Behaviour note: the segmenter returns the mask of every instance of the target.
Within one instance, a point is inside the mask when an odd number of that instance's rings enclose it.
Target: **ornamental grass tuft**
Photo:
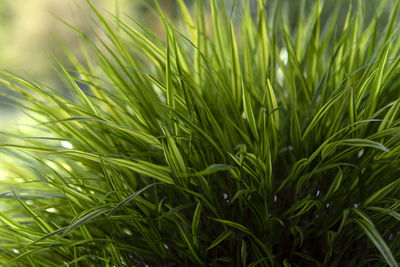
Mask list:
[[[99,10],[89,1],[96,22],[101,29],[89,36],[66,22],[81,37],[83,59],[66,51],[69,62],[58,62],[58,72],[68,90],[51,88],[42,83],[7,73],[1,73],[2,94],[10,95],[10,103],[24,112],[35,123],[16,132],[2,132],[0,148],[2,169],[0,200],[0,265],[17,266],[397,266],[400,259],[400,29],[398,17],[400,1],[315,1],[217,1],[176,1],[180,11],[177,19],[172,19],[155,4],[155,11],[165,31],[165,36],[156,35],[147,27],[124,15],[112,15]]]

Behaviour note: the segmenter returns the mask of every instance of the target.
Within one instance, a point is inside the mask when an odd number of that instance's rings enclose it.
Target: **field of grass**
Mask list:
[[[287,1],[232,1],[232,6],[217,0],[198,0],[187,6],[183,0],[175,0],[179,7],[179,18],[173,19],[157,5],[158,18],[164,27],[164,37],[129,16],[115,16],[97,9],[95,4],[87,1],[99,28],[89,36],[65,20],[81,39],[82,61],[66,48],[67,63],[56,60],[58,74],[69,91],[3,72],[0,81],[5,88],[1,92],[34,123],[10,132],[0,132],[0,265],[13,266],[359,266],[397,266],[400,259],[400,46],[398,16],[400,1],[325,1],[301,1],[294,7]]]

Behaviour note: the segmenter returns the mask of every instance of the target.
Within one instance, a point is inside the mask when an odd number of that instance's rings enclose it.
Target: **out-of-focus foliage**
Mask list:
[[[91,11],[88,6],[76,0],[32,0],[26,1],[0,0],[0,70],[6,70],[18,74],[28,75],[36,80],[40,80],[49,84],[61,85],[55,72],[53,57],[57,57],[63,61],[64,55],[63,49],[67,46],[69,51],[81,59],[80,43],[75,32],[68,28],[61,20],[67,21],[89,36],[93,35],[93,28],[99,27],[91,19]],[[96,6],[101,10],[106,10],[113,14],[117,13],[122,17],[131,17],[141,21],[157,32],[162,32],[162,25],[155,17],[153,1],[139,0],[96,0]],[[9,129],[12,121],[20,121],[21,117],[12,109],[2,103],[7,96],[2,95],[0,99],[0,129]],[[172,15],[177,13],[176,0],[164,0],[159,2],[162,8]]]
[[[53,67],[51,57],[55,55],[57,57],[62,56],[61,44],[69,48],[67,49],[75,54],[79,52],[79,43],[75,33],[66,27],[59,19],[60,18],[69,22],[90,36],[91,27],[95,27],[87,14],[92,12],[86,5],[82,5],[79,1],[63,0],[32,0],[26,1],[0,0],[0,70],[6,69],[18,73],[24,72],[38,79],[45,79],[51,81],[54,77]],[[96,5],[100,10],[104,9],[114,14],[118,12],[122,17],[126,14],[137,19],[149,22],[145,23],[154,29],[161,28],[159,21],[154,19],[154,13],[151,8],[154,4],[153,1],[135,0],[96,0]],[[176,5],[175,1],[169,0],[159,1],[164,10],[169,10],[170,15],[176,13]]]

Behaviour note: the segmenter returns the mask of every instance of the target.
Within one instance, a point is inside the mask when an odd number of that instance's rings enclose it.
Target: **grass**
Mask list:
[[[355,2],[332,5],[333,1],[302,1],[295,8],[277,0],[248,7],[245,1],[235,1],[233,6],[223,6],[224,1],[197,1],[190,8],[179,0],[180,18],[172,20],[158,8],[159,18],[165,29],[165,36],[155,36],[149,29],[126,17],[100,13],[90,1],[96,23],[103,25],[96,42],[66,23],[82,37],[83,61],[66,51],[73,69],[59,62],[58,72],[69,89],[69,95],[40,83],[6,73],[1,73],[1,83],[19,95],[13,103],[37,123],[19,133],[2,133],[8,138],[1,145],[3,171],[8,172],[1,180],[0,264],[12,266],[368,266],[397,266],[400,258],[400,157],[400,73],[398,12],[400,1]]]

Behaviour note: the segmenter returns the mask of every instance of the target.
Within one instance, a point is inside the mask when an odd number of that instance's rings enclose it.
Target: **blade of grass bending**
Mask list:
[[[334,142],[333,142],[326,145],[322,148],[321,154],[322,158],[325,158],[335,150],[337,146],[347,146],[359,148],[360,147],[368,147],[380,150],[384,152],[389,153],[390,152],[387,147],[386,147],[380,143],[371,140],[365,139],[346,139]]]
[[[85,94],[77,84],[72,77],[61,63],[57,59],[53,59],[58,63],[59,68],[60,67],[64,77],[66,78],[68,82],[73,88],[85,105],[86,106],[88,107],[93,114],[97,114],[97,112],[93,105],[86,95]]]
[[[102,220],[97,224],[102,224],[106,219],[112,215],[119,209],[131,201],[140,194],[142,193],[151,187],[162,183],[153,183],[144,187],[137,191],[133,194],[126,198],[111,209]]]
[[[183,20],[185,23],[186,28],[190,35],[190,39],[194,42],[192,43],[197,43],[197,37],[196,26],[190,13],[186,5],[183,0],[177,0],[179,7],[180,11],[182,14]]]
[[[241,71],[239,58],[238,49],[235,36],[234,29],[232,23],[230,25],[230,32],[231,54],[232,67],[231,74],[231,79],[233,94],[233,98],[237,106],[240,102],[240,91],[242,90],[246,90],[243,85],[243,80],[241,76]]]
[[[218,245],[223,241],[227,239],[232,235],[233,235],[233,231],[232,233],[230,230],[226,230],[218,236],[206,250],[210,250]]]
[[[258,141],[259,140],[258,129],[252,106],[251,99],[249,91],[245,88],[243,88],[243,102],[244,112],[250,128],[252,133],[254,136],[256,141]],[[242,83],[243,85],[243,80]]]
[[[217,172],[226,171],[228,171],[234,168],[234,166],[223,164],[212,164],[205,169],[201,171],[196,172],[191,174],[188,174],[188,176],[203,176],[213,174]]]
[[[380,234],[377,230],[372,222],[369,218],[369,217],[359,210],[357,209],[351,209],[361,218],[357,219],[354,219],[357,224],[358,224],[382,255],[384,258],[387,264],[392,267],[397,267],[399,266],[394,257],[390,249]]]
[[[252,234],[248,228],[240,224],[229,220],[225,220],[211,217],[210,219],[223,224],[234,228],[243,232],[247,234],[252,235]]]
[[[400,178],[396,178],[395,181],[382,188],[371,195],[364,201],[363,206],[368,206],[375,203],[383,198],[392,191],[398,188],[400,183]]]
[[[202,206],[201,202],[198,202],[198,203],[195,210],[192,221],[192,236],[193,242],[196,247],[199,247],[198,235],[199,229],[199,225],[201,217],[202,207]]]
[[[200,264],[204,264],[204,261],[202,260],[202,256],[201,256],[192,242],[189,238],[187,234],[179,223],[177,222],[176,224],[181,235],[188,247],[196,261]]]

